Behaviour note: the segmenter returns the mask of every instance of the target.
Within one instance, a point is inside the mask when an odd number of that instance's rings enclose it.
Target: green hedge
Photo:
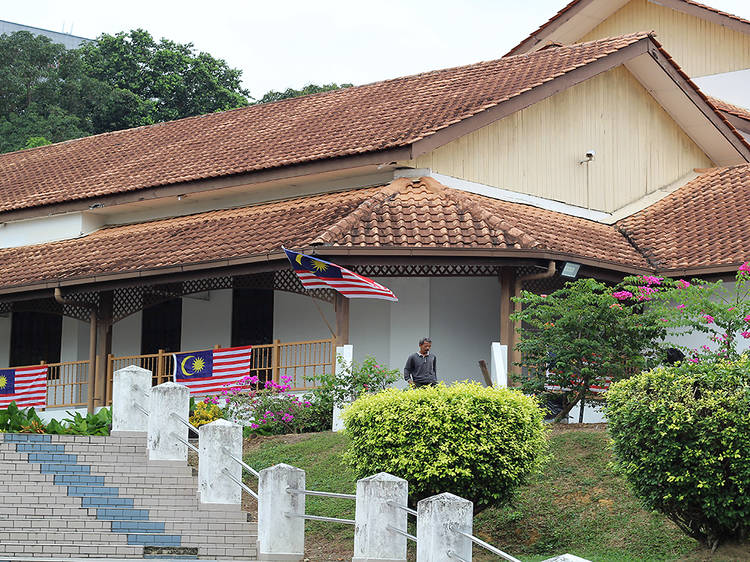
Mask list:
[[[343,416],[351,442],[345,458],[361,478],[383,471],[408,479],[411,502],[442,492],[450,492],[473,501],[475,510],[509,499],[515,489],[526,481],[531,474],[539,470],[546,459],[547,443],[542,411],[535,400],[517,391],[501,388],[486,388],[476,383],[461,383],[447,387],[442,385],[405,391],[393,389],[360,398],[345,410]]]
[[[750,535],[750,358],[746,356],[733,363],[684,364],[673,367],[662,367],[614,384],[607,393],[607,413],[617,465],[646,506],[664,513],[689,535],[712,547],[724,541],[742,540]]]

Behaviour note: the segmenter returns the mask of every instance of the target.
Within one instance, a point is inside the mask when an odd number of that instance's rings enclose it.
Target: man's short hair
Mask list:
[[[419,340],[419,343],[420,347],[423,343],[427,342],[432,343],[432,340],[428,337],[424,337]]]

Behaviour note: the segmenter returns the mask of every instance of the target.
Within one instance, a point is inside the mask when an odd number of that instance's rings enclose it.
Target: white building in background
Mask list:
[[[44,29],[26,25],[0,20],[0,35],[6,34],[9,35],[16,32],[25,31],[35,35],[40,35],[48,37],[54,43],[58,43],[63,45],[68,49],[74,49],[85,43],[92,41],[92,39],[85,38],[76,36],[69,33],[59,32]]]

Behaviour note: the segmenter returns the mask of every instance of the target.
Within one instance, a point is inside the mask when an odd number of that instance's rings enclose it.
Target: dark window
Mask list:
[[[181,339],[182,300],[178,298],[145,308],[142,314],[141,354],[156,354],[161,349],[171,352],[180,351]]]
[[[10,355],[10,366],[21,366],[38,364],[42,361],[49,363],[56,363],[60,361],[62,328],[62,316],[58,315],[29,311],[12,312],[11,344]]]
[[[272,343],[273,333],[273,322],[274,292],[269,290],[239,288],[233,290],[232,333],[231,346],[258,345]]]

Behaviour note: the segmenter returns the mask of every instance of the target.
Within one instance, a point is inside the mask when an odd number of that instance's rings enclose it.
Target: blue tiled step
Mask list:
[[[112,525],[111,528],[113,532],[124,533],[165,533],[165,522],[139,521],[112,521]]]
[[[168,546],[180,546],[181,542],[181,536],[177,535],[166,535],[144,534],[127,534],[127,541],[129,545]]]
[[[65,446],[62,444],[54,444],[43,442],[33,442],[29,443],[16,443],[16,451],[22,453],[31,453],[35,452],[42,453],[65,453]]]
[[[126,498],[102,496],[84,496],[82,499],[82,507],[87,508],[100,507],[104,508],[127,507],[133,507],[135,501],[131,498]]]
[[[44,442],[51,443],[51,435],[41,434],[28,434],[10,433],[6,433],[4,439],[5,442],[19,442],[23,443],[28,442]]]
[[[149,511],[145,509],[113,508],[97,508],[97,519],[102,520],[148,520],[149,516]]]
[[[87,465],[53,463],[52,463],[42,463],[40,473],[65,474],[90,474],[91,467]]]
[[[104,476],[95,476],[83,474],[54,474],[54,483],[60,485],[67,485],[74,486],[78,485],[95,486],[103,486],[104,482]]]
[[[50,463],[73,464],[77,464],[77,455],[71,454],[47,453],[28,453],[28,461],[32,463]]]
[[[68,487],[68,496],[76,497],[81,496],[118,496],[119,492],[119,488],[114,487],[92,486],[78,486],[72,485]]]

